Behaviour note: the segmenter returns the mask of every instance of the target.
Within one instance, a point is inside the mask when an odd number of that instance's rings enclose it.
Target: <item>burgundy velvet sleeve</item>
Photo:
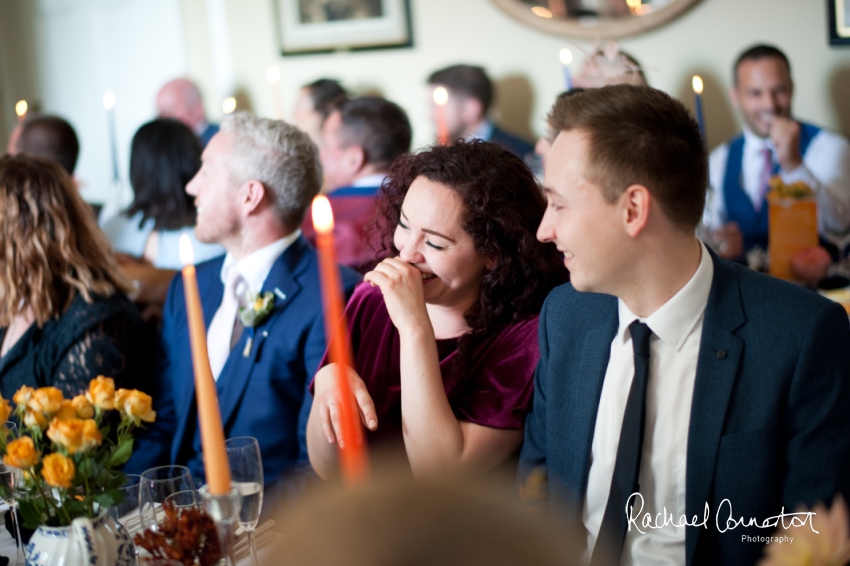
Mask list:
[[[475,352],[470,369],[458,397],[451,405],[458,419],[489,427],[509,429],[522,428],[532,399],[534,373],[539,357],[537,330],[538,326],[538,316],[510,326],[484,344]]]

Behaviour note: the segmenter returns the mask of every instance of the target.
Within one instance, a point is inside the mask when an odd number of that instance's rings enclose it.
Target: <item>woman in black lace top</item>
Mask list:
[[[106,238],[97,226],[89,208],[80,197],[69,175],[57,165],[44,159],[24,155],[0,157],[0,232],[2,236],[0,266],[0,393],[8,400],[23,384],[33,387],[56,386],[67,398],[84,392],[90,380],[100,375],[114,377],[116,387],[145,389],[146,378],[151,374],[152,339],[135,308],[125,295],[130,286],[119,270]]]

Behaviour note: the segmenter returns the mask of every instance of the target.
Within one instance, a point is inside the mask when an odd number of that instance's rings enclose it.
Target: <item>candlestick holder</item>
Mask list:
[[[234,551],[236,530],[239,526],[239,516],[241,500],[235,488],[226,494],[218,495],[209,493],[209,486],[205,485],[199,491],[202,497],[204,508],[213,520],[215,524],[219,539],[223,563],[227,566],[236,566]]]

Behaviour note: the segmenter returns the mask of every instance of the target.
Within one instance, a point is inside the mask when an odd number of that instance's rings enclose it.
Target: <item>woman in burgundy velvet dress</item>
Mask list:
[[[568,278],[555,247],[536,241],[535,232],[546,207],[546,201],[531,173],[520,159],[492,144],[473,141],[397,158],[382,191],[376,224],[391,252],[356,289],[346,309],[355,364],[348,373],[370,444],[391,441],[402,443],[415,476],[450,472],[481,473],[507,460],[522,444],[525,415],[532,397],[533,375],[539,355],[537,336],[538,314],[548,291]],[[352,441],[341,437],[333,367],[331,363],[318,370],[314,382],[315,397],[307,429],[308,452],[315,471],[324,478],[336,474],[336,443]]]

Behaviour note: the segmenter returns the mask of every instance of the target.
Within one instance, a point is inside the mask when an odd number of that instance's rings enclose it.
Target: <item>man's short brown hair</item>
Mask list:
[[[696,121],[681,103],[661,91],[646,86],[616,85],[586,91],[574,96],[559,98],[548,117],[549,125],[555,130],[581,130],[589,135],[589,162],[585,165],[589,180],[600,186],[607,201],[614,202],[629,185],[638,184],[647,187],[671,221],[683,229],[692,230],[698,225],[703,213],[708,176],[707,152]]]

